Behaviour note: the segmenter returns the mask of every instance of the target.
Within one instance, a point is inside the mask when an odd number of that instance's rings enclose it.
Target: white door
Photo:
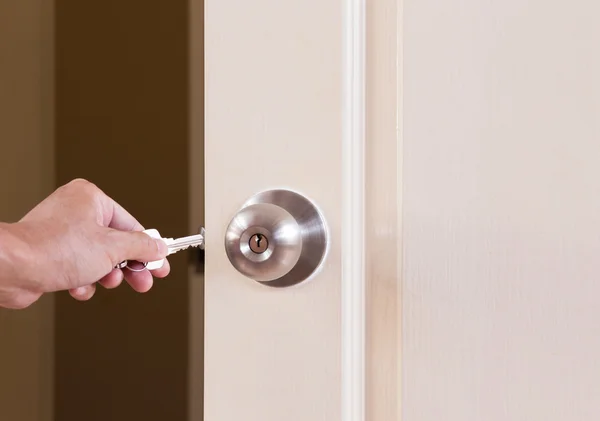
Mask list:
[[[599,255],[600,249],[600,26],[596,25],[600,7],[594,0],[567,3],[556,1],[345,0],[333,2],[318,0],[205,0],[206,247],[204,412],[206,421],[272,420],[375,421],[447,421],[596,420],[600,415],[600,363]],[[329,230],[328,254],[311,281],[285,288],[273,288],[244,276],[231,265],[224,246],[227,226],[247,200],[260,191],[284,188],[309,197],[322,212]]]
[[[442,420],[461,421],[600,420],[600,305],[600,26],[598,22],[600,3],[593,0],[567,2],[552,0],[455,1],[451,0],[404,1],[403,26],[403,118],[404,122],[403,223],[404,266],[403,271],[403,417],[407,421]]]
[[[204,376],[204,412],[206,421],[309,421],[362,420],[365,410],[366,370],[378,371],[367,363],[367,356],[379,351],[390,354],[381,375],[392,388],[387,411],[395,411],[397,351],[398,321],[394,314],[397,304],[396,169],[396,64],[395,28],[394,1],[381,2],[376,18],[389,27],[391,39],[377,42],[391,53],[374,70],[388,75],[392,84],[376,88],[386,91],[377,126],[365,127],[367,67],[364,52],[366,14],[363,1],[281,0],[206,0],[204,9],[205,29],[205,210],[206,238]],[[260,283],[238,271],[230,261],[224,246],[228,225],[245,203],[257,193],[273,189],[289,190],[308,198],[323,216],[327,229],[327,250],[323,261],[309,279],[297,285],[279,288]],[[365,333],[367,283],[366,243],[375,237],[365,234],[365,219],[379,216],[381,221],[379,237],[392,245],[381,257],[389,263],[376,272],[383,283],[371,292],[389,303],[371,313],[382,326],[376,337],[391,341],[391,347],[384,344],[367,349]],[[365,149],[366,130],[379,131],[381,148]],[[368,161],[381,158],[383,171],[368,173]],[[379,206],[365,206],[368,196]],[[316,247],[303,242],[304,250]]]

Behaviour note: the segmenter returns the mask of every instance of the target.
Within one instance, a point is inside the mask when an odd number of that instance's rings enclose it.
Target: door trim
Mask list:
[[[366,0],[347,0],[345,4],[344,29],[344,94],[343,175],[342,288],[342,421],[365,421],[365,324],[366,320],[365,305],[365,288],[366,284],[365,261],[365,90],[366,79],[365,68],[365,40]]]

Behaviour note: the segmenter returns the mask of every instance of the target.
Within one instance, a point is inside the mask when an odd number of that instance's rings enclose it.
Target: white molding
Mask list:
[[[366,314],[365,304],[366,286],[365,257],[365,103],[365,87],[366,73],[365,52],[366,0],[346,0],[344,22],[344,72],[343,157],[342,275],[342,421],[365,421],[365,370],[366,348],[365,332]]]
[[[399,421],[402,419],[401,411],[403,391],[402,386],[402,357],[401,357],[403,333],[402,328],[402,305],[403,301],[402,294],[403,270],[403,204],[403,182],[404,160],[403,152],[404,150],[404,121],[403,117],[404,79],[404,55],[403,44],[404,40],[403,36],[404,20],[404,0],[396,0],[396,6],[396,95],[397,139],[397,171],[396,176],[398,192],[396,205],[397,207],[397,258],[399,262],[397,276],[398,281],[396,318],[398,334],[396,347],[398,351],[398,362],[396,370],[397,392],[397,399],[395,405],[396,415]]]

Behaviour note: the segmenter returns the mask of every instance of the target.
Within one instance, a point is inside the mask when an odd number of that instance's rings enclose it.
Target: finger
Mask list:
[[[144,227],[126,210],[119,204],[113,201],[113,210],[111,218],[108,227],[124,231],[143,231]]]
[[[128,269],[123,269],[125,279],[134,291],[141,293],[147,292],[152,288],[153,284],[153,278],[151,273],[147,270],[139,272],[135,272]]]
[[[144,233],[136,231],[130,232],[109,229],[107,230],[106,247],[115,265],[125,260],[133,260],[145,262],[160,260],[166,257],[168,253],[168,248],[165,242],[160,239],[155,239]]]
[[[98,283],[102,286],[107,289],[113,289],[118,287],[122,282],[124,278],[123,270],[119,269],[113,269],[110,273],[102,278]]]
[[[84,286],[69,290],[70,295],[75,299],[79,301],[86,301],[92,298],[96,290],[95,284],[91,284],[93,285]]]
[[[102,206],[102,213],[104,226],[118,230],[125,231],[143,231],[144,229],[142,225],[126,210],[119,204],[107,195],[102,192],[101,202]]]
[[[159,278],[165,278],[170,272],[170,266],[169,262],[165,257],[163,266],[161,268],[150,271],[152,275],[153,276]]]

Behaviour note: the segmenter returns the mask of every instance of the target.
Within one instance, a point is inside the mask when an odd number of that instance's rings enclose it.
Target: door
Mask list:
[[[341,2],[206,0],[206,203],[205,416],[207,421],[260,420],[452,421],[595,420],[600,416],[599,320],[600,182],[600,82],[600,28],[596,23],[600,7],[592,0],[575,2],[506,0],[493,2],[432,0],[420,1],[349,0]],[[328,225],[328,253],[316,275],[294,287],[272,288],[243,275],[231,264],[224,246],[228,224],[255,193],[279,188],[295,190],[316,203]]]
[[[486,420],[490,421],[559,420],[597,420],[600,416],[599,320],[600,226],[600,131],[600,28],[597,23],[600,6],[595,0],[565,2],[553,0],[455,1],[404,1],[403,24],[403,165],[403,327],[403,415],[405,420]]]
[[[373,2],[367,17],[364,1],[206,0],[204,10],[205,132],[205,207],[206,241],[204,349],[204,413],[206,421],[262,420],[310,421],[363,420],[367,411],[384,413],[390,421],[396,412],[399,324],[396,315],[398,300],[397,174],[396,87],[396,5],[394,1]],[[326,237],[324,259],[299,276],[293,263],[279,278],[290,283],[260,282],[263,271],[252,274],[236,269],[249,263],[229,258],[249,243],[247,237],[228,249],[230,222],[246,211],[247,201],[271,204],[279,195],[254,198],[257,193],[280,189],[308,200],[323,218]],[[366,66],[366,19],[380,28],[371,41],[381,59]],[[321,244],[302,239],[302,252],[322,254]],[[387,389],[386,395],[367,397],[375,390],[365,386],[374,379]],[[265,208],[250,216],[277,218],[276,211]],[[311,259],[303,254],[294,261],[311,266]],[[379,138],[367,148],[366,137]],[[374,104],[368,112],[374,119],[367,120],[367,102]],[[379,220],[365,230],[367,219]],[[366,91],[367,77],[375,83]],[[380,252],[374,259],[367,250]],[[191,353],[201,358],[199,347]],[[366,329],[367,321],[377,329]],[[296,208],[283,208],[293,214]]]

